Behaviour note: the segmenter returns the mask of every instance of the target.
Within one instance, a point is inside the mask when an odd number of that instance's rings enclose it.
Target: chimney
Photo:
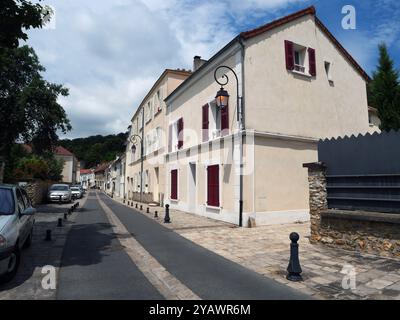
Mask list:
[[[202,57],[198,56],[195,56],[193,60],[193,72],[197,71],[197,70],[206,62],[208,61],[200,58]]]

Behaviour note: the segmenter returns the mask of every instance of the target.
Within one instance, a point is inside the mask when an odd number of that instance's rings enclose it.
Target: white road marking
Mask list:
[[[102,201],[96,191],[96,196],[108,219],[112,227],[113,231],[117,236],[119,241],[125,248],[127,254],[152,285],[168,300],[202,300],[200,298],[181,282],[167,271],[139,242],[135,240],[112,210]]]

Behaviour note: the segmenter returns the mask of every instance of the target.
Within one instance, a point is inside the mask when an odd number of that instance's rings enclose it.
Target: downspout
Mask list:
[[[240,103],[240,110],[238,108],[238,114],[240,111],[239,137],[240,137],[239,144],[239,156],[240,160],[239,164],[240,168],[240,178],[239,185],[240,183],[239,202],[239,226],[242,227],[243,225],[243,139],[245,135],[244,109],[245,86],[244,75],[245,51],[245,47],[242,36],[239,36],[239,43],[241,47],[241,81],[242,89]]]

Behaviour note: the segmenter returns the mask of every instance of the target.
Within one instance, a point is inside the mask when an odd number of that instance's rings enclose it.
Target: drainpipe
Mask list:
[[[239,146],[239,156],[240,160],[239,164],[240,168],[240,178],[239,185],[240,183],[239,202],[239,226],[242,227],[243,225],[243,139],[245,136],[244,110],[245,92],[244,93],[245,86],[244,78],[245,46],[242,37],[239,37],[239,43],[241,47],[241,81],[242,89],[240,103],[240,109],[238,108],[238,114],[240,111],[239,124],[239,133],[240,137]]]

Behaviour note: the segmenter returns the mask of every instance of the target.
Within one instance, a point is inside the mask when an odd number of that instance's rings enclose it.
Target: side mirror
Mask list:
[[[27,208],[23,211],[21,215],[23,215],[30,216],[35,214],[36,213],[36,209],[32,207],[29,207]]]

